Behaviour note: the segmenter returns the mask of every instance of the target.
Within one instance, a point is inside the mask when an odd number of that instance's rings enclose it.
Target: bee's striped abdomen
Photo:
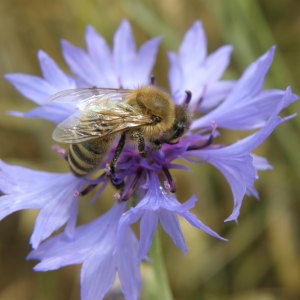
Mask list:
[[[76,176],[81,177],[86,176],[97,168],[101,162],[105,154],[106,154],[111,143],[111,139],[98,139],[91,141],[85,142],[78,144],[74,144],[70,145],[68,155],[68,162],[71,170]]]

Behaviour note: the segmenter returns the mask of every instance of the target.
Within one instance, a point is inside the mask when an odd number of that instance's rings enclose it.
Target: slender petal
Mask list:
[[[125,19],[121,24],[114,37],[114,45],[113,54],[115,65],[119,80],[120,86],[124,88],[137,88],[142,85],[146,85],[150,83],[150,79],[151,71],[155,61],[155,57],[159,46],[160,38],[155,38],[147,42],[141,46],[140,50],[136,53],[135,47],[136,49],[135,43],[129,22]]]
[[[139,252],[139,256],[142,260],[147,254],[151,245],[155,229],[159,220],[167,234],[169,235],[175,244],[184,252],[187,250],[183,235],[179,225],[177,215],[180,215],[194,226],[204,231],[213,236],[225,240],[198,220],[198,223],[196,223],[190,212],[185,210],[186,209],[191,208],[191,204],[196,202],[193,198],[188,205],[183,205],[178,202],[173,195],[167,192],[162,188],[155,172],[150,172],[149,177],[149,184],[146,194],[134,208],[132,208],[123,214],[120,220],[119,231],[118,236],[122,236],[122,232],[130,225],[134,223],[141,218]]]
[[[212,88],[214,84],[218,82],[224,71],[227,68],[232,50],[232,46],[224,46],[220,48],[213,53],[207,56],[207,43],[204,31],[201,22],[197,21],[188,31],[184,37],[178,54],[170,52],[169,57],[170,66],[169,75],[170,89],[176,103],[181,103],[183,100],[185,95],[185,91],[188,90],[192,92],[191,106],[195,106],[202,97],[203,99],[199,108],[202,111],[211,108],[221,101],[223,99],[211,97],[215,94]],[[207,90],[209,90],[209,96],[207,99]],[[232,88],[232,84],[227,86]]]
[[[38,53],[38,56],[43,77],[39,77],[30,75],[15,73],[17,74],[6,74],[4,77],[23,95],[27,98],[33,101],[39,105],[44,105],[50,96],[61,90],[75,88],[75,81],[69,76],[62,72],[55,62],[44,52],[40,50]]]
[[[222,104],[218,106],[213,110],[200,118],[195,120],[190,128],[193,129],[210,126],[212,122],[215,122],[219,127],[238,130],[248,130],[262,128],[270,117],[274,114],[278,105],[282,99],[285,99],[282,106],[282,109],[286,107],[300,98],[291,92],[290,87],[286,91],[278,90],[271,90],[261,91],[262,86],[264,81],[264,77],[269,68],[273,58],[275,48],[273,47],[265,54],[255,62],[246,70],[241,78],[236,84],[232,91]]]
[[[66,224],[73,214],[78,212],[74,207],[74,202],[77,206],[78,192],[84,183],[81,179],[76,179],[72,174],[64,174],[50,173],[32,170],[22,167],[6,164],[0,161],[0,189],[5,195],[1,197],[0,206],[0,220],[14,212],[25,209],[39,209],[40,211],[36,221],[33,233],[30,240],[34,249],[39,245],[39,243],[47,238],[54,232]]]
[[[115,88],[119,87],[119,84],[110,47],[108,45],[104,38],[98,34],[92,26],[88,26],[86,30],[86,38],[87,50],[91,60],[96,67],[97,67],[95,71],[96,76],[95,84],[99,87],[115,87]]]
[[[91,60],[90,58],[84,50],[78,47],[74,46],[70,43],[64,40],[62,40],[61,44],[64,58],[72,72],[79,78],[84,82],[85,87],[89,87],[98,86],[97,67]]]
[[[141,283],[140,281],[139,266],[140,261],[137,254],[138,246],[136,238],[130,228],[126,228],[120,238],[116,241],[116,232],[119,219],[126,206],[125,202],[121,204],[116,203],[107,213],[88,224],[79,226],[71,238],[62,233],[49,239],[43,243],[35,250],[29,254],[28,259],[37,259],[41,261],[34,269],[38,271],[46,271],[56,269],[67,265],[78,264],[82,264],[81,279],[81,298],[87,300],[102,299],[111,287],[118,271],[121,286],[126,300],[136,300],[139,298]]]
[[[290,117],[282,119],[275,114],[268,122],[265,127],[256,133],[249,136],[233,144],[226,147],[216,148],[210,148],[193,151],[190,151],[189,155],[202,159],[202,161],[210,163],[218,169],[225,177],[232,191],[234,203],[233,212],[226,220],[227,221],[237,220],[242,202],[246,192],[257,197],[257,193],[254,187],[254,183],[257,178],[257,160],[253,164],[253,157],[250,152],[263,142],[272,132],[278,125],[288,120]]]

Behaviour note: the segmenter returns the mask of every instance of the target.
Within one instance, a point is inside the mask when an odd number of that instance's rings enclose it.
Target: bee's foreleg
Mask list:
[[[141,132],[137,130],[133,132],[131,136],[133,140],[137,143],[137,147],[139,154],[143,157],[147,156],[146,155],[146,150],[145,141],[143,136]]]
[[[164,141],[158,140],[154,140],[152,141],[151,142],[151,149],[154,151],[160,150],[162,146],[163,142]]]

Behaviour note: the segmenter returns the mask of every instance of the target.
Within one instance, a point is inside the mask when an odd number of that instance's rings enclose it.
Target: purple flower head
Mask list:
[[[224,46],[208,56],[206,38],[200,22],[195,22],[185,35],[178,54],[169,53],[170,69],[169,73],[170,93],[164,100],[168,108],[167,114],[156,115],[156,109],[163,109],[155,96],[164,94],[150,78],[160,38],[151,39],[137,50],[129,23],[124,20],[115,34],[113,49],[109,47],[103,38],[89,25],[86,31],[86,51],[62,40],[63,55],[71,71],[71,75],[67,75],[42,51],[39,55],[43,78],[15,73],[5,77],[25,96],[40,106],[27,113],[12,113],[18,116],[29,117],[40,117],[59,124],[53,136],[59,140],[70,143],[68,150],[56,149],[74,173],[60,174],[30,170],[26,168],[0,163],[0,188],[3,195],[0,199],[0,219],[18,210],[27,209],[40,209],[31,239],[33,250],[28,258],[41,260],[34,270],[47,271],[73,264],[82,264],[81,282],[82,288],[82,299],[103,299],[118,274],[125,299],[138,299],[141,285],[139,264],[146,256],[151,246],[154,233],[159,222],[178,248],[185,252],[187,248],[178,220],[178,215],[193,226],[221,240],[225,240],[198,219],[191,211],[197,200],[191,191],[190,199],[181,204],[176,198],[176,183],[172,176],[172,169],[189,170],[185,165],[175,162],[179,158],[194,164],[209,163],[223,174],[231,189],[233,197],[233,209],[226,221],[237,221],[244,195],[259,197],[254,185],[258,177],[258,171],[270,169],[270,165],[265,158],[256,155],[252,152],[271,134],[276,127],[294,116],[280,118],[279,113],[299,98],[288,88],[284,90],[263,90],[264,79],[273,60],[275,48],[273,47],[247,68],[239,80],[234,82],[220,80],[229,62],[231,46]],[[98,188],[91,200],[91,206],[97,200],[106,186],[110,182],[119,190],[115,195],[117,202],[107,213],[85,225],[77,226],[78,203],[83,195],[88,196],[91,189]],[[257,130],[246,137],[229,145],[219,144],[218,139],[224,130]],[[145,87],[152,91],[148,106],[141,99],[136,88]],[[138,241],[130,227],[135,222],[140,222],[140,236]],[[63,94],[73,101],[57,101]],[[64,231],[53,237],[54,232],[64,226]],[[99,176],[90,173],[90,169],[100,171]],[[101,97],[97,93],[106,88]],[[130,102],[134,94],[136,102]],[[80,168],[87,173],[79,174]],[[154,110],[149,109],[150,104],[154,106]]]

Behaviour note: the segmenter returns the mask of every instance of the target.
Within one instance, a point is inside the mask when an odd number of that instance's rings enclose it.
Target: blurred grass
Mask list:
[[[184,33],[197,18],[202,20],[207,33],[210,52],[226,43],[233,44],[234,50],[230,72],[237,78],[245,67],[274,44],[278,46],[275,59],[267,78],[266,87],[284,89],[288,85],[292,85],[294,91],[299,93],[300,68],[298,63],[300,52],[300,2],[295,0],[280,1],[262,0],[211,0],[201,1],[159,0],[91,1],[67,0],[47,2],[35,0],[2,0],[0,4],[0,74],[19,72],[40,75],[36,54],[38,49],[43,49],[49,54],[67,71],[60,52],[59,39],[64,38],[79,46],[84,46],[84,32],[86,24],[92,24],[110,43],[114,32],[123,18],[128,18],[131,22],[138,44],[153,36],[165,35],[154,72],[160,85],[167,86],[167,62],[165,51],[176,50]],[[166,237],[163,242],[166,260],[174,298],[179,300],[250,299],[300,299],[299,215],[300,173],[299,138],[300,118],[298,117],[276,129],[275,133],[259,150],[259,154],[266,156],[275,167],[274,171],[261,173],[257,187],[261,196],[260,202],[247,198],[244,203],[238,225],[223,223],[224,219],[230,214],[232,197],[224,179],[217,171],[208,166],[193,167],[194,176],[181,176],[181,172],[176,172],[180,200],[196,192],[200,200],[195,210],[200,218],[218,232],[231,240],[227,243],[217,241],[183,223],[189,251],[185,256]],[[24,261],[29,250],[28,239],[34,223],[34,213],[24,212],[9,217],[0,223],[0,299],[42,300],[53,299],[79,299],[78,267],[71,267],[45,274],[36,274],[31,269],[35,262]],[[44,121],[18,119],[4,114],[8,110],[26,111],[33,107],[31,103],[25,100],[4,80],[0,80],[1,100],[0,136],[1,140],[0,157],[7,162],[23,164],[30,167],[52,171],[62,171],[66,168],[50,149],[52,143],[50,136],[53,126]],[[145,279],[152,274],[146,264],[142,269]],[[288,109],[287,113],[300,111],[298,102]],[[95,211],[86,211],[83,218],[94,215]],[[189,191],[188,195],[179,190]]]

